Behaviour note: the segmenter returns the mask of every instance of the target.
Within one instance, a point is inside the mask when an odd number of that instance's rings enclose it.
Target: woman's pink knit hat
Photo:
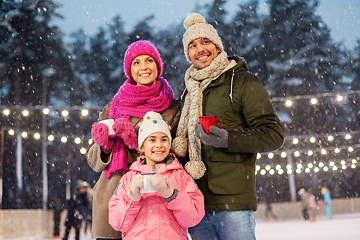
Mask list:
[[[162,73],[163,65],[159,52],[151,42],[144,40],[139,40],[129,45],[125,53],[124,62],[124,70],[126,75],[130,80],[131,76],[131,64],[134,58],[141,55],[148,55],[152,57],[155,61],[157,65],[158,73],[158,77],[160,77]]]

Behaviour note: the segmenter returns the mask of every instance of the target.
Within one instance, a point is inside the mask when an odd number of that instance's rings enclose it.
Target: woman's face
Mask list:
[[[155,85],[158,74],[157,65],[155,61],[151,56],[147,55],[140,55],[133,59],[132,63],[131,64],[131,75],[133,79],[136,83],[136,85],[149,87]]]

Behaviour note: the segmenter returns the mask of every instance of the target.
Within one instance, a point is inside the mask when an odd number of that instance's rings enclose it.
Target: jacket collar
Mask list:
[[[145,156],[140,156],[138,157],[136,162],[135,162],[131,165],[130,170],[136,171],[142,173],[162,173],[166,172],[170,170],[171,171],[177,169],[181,169],[182,167],[180,163],[178,161],[173,153],[170,153],[166,160],[165,164],[161,164],[151,165],[145,164]]]
[[[208,88],[215,87],[221,84],[225,81],[225,77],[227,77],[227,76],[242,70],[243,71],[248,71],[248,67],[246,62],[243,57],[231,56],[233,57],[228,57],[230,63],[233,59],[236,63],[236,65],[228,69],[223,73],[216,79],[209,84]]]

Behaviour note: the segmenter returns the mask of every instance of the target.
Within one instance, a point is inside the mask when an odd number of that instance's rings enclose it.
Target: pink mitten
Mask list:
[[[131,199],[133,201],[138,201],[141,199],[141,195],[140,190],[141,189],[144,187],[143,182],[143,176],[140,174],[136,175],[135,175],[128,186],[127,187],[127,194],[130,200]]]
[[[102,123],[94,123],[92,126],[92,137],[95,143],[97,144],[106,151],[111,151],[111,150],[113,146],[113,141],[110,137],[109,139],[109,131],[108,126]]]
[[[151,184],[155,190],[157,190],[164,198],[168,198],[173,195],[174,191],[174,189],[167,175],[165,178],[162,175],[158,174],[154,174],[151,178],[150,180]]]
[[[126,119],[122,118],[117,118],[119,119],[115,119],[115,121],[113,125],[113,128],[115,132],[116,136],[117,136],[123,139],[124,144],[130,148],[130,149],[134,149],[137,148],[138,144],[137,143],[137,136],[130,121]]]

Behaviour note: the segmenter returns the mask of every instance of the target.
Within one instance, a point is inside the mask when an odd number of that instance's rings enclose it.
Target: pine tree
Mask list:
[[[147,17],[146,17],[135,25],[133,31],[128,34],[128,38],[129,40],[128,45],[136,41],[141,40],[147,40],[151,41],[154,39],[153,35],[154,31],[153,28],[150,27],[149,24],[154,17],[155,16],[151,15]],[[156,36],[159,38],[160,38],[160,36]]]
[[[89,75],[90,87],[91,91],[96,93],[96,95],[91,96],[96,99],[98,103],[104,105],[111,100],[113,96],[116,92],[116,86],[110,85],[110,73],[108,64],[109,60],[109,44],[107,34],[104,29],[100,28],[98,33],[93,37],[90,38],[90,48],[89,55],[90,59],[89,64],[90,67],[87,72]]]
[[[227,39],[228,46],[226,46],[227,52],[230,56],[235,55],[243,57],[247,62],[249,66],[251,72],[260,74],[257,76],[261,79],[264,77],[261,65],[265,58],[259,57],[263,55],[262,50],[262,43],[260,40],[260,36],[262,28],[262,20],[258,12],[258,0],[255,0],[244,3],[238,5],[239,9],[231,21],[232,25],[229,25],[230,32],[223,38]]]
[[[163,62],[163,77],[168,81],[174,92],[175,98],[178,98],[184,89],[184,77],[186,69],[188,68],[190,64],[187,61],[184,54],[182,42],[182,35],[185,30],[182,24],[173,25],[164,30],[160,31],[157,35],[162,36],[162,38],[154,40],[155,45],[159,51]]]
[[[123,69],[123,64],[124,54],[127,48],[128,37],[124,29],[124,24],[120,16],[115,16],[109,25],[108,29],[111,40],[109,50],[109,60],[108,64],[110,73],[111,73],[110,78],[110,85],[114,87],[114,88],[118,87],[122,84],[125,77]]]
[[[349,57],[346,64],[346,70],[350,72],[351,72],[349,79],[351,79],[350,82],[350,90],[355,91],[359,91],[360,89],[360,40],[357,40],[357,43],[353,51],[350,52]],[[348,101],[351,108],[351,112],[347,115],[350,120],[348,127],[350,130],[355,131],[359,129],[360,127],[360,104],[359,106],[360,99],[360,95],[358,94],[352,94],[348,96]]]
[[[1,24],[0,30],[5,38],[1,42],[1,53],[0,66],[2,66],[1,83],[0,89],[3,94],[1,99],[2,105],[28,107],[43,104],[42,93],[46,93],[46,102],[49,103],[57,102],[60,91],[61,92],[71,91],[72,73],[68,59],[68,53],[64,48],[61,38],[61,34],[56,27],[50,27],[49,22],[52,17],[58,16],[55,12],[57,5],[50,0],[33,1],[29,0],[22,1],[9,1],[2,3],[0,18]],[[23,144],[23,150],[22,154],[23,162],[23,181],[24,185],[30,182],[24,189],[23,196],[18,198],[19,202],[23,199],[34,199],[30,202],[23,201],[19,207],[32,208],[41,208],[42,182],[42,169],[40,148],[34,146],[37,144],[31,141]],[[12,115],[6,119],[6,125],[13,125],[17,131],[38,131],[41,127],[42,111],[31,111],[31,117],[27,118],[21,117],[21,109],[12,108]],[[4,165],[11,167],[14,163],[14,156],[6,159]],[[8,175],[8,179],[15,179],[15,175]],[[8,145],[8,149],[13,149],[13,146]],[[11,185],[16,188],[16,183]],[[67,102],[64,98],[62,102]],[[45,80],[46,84],[42,85]]]

